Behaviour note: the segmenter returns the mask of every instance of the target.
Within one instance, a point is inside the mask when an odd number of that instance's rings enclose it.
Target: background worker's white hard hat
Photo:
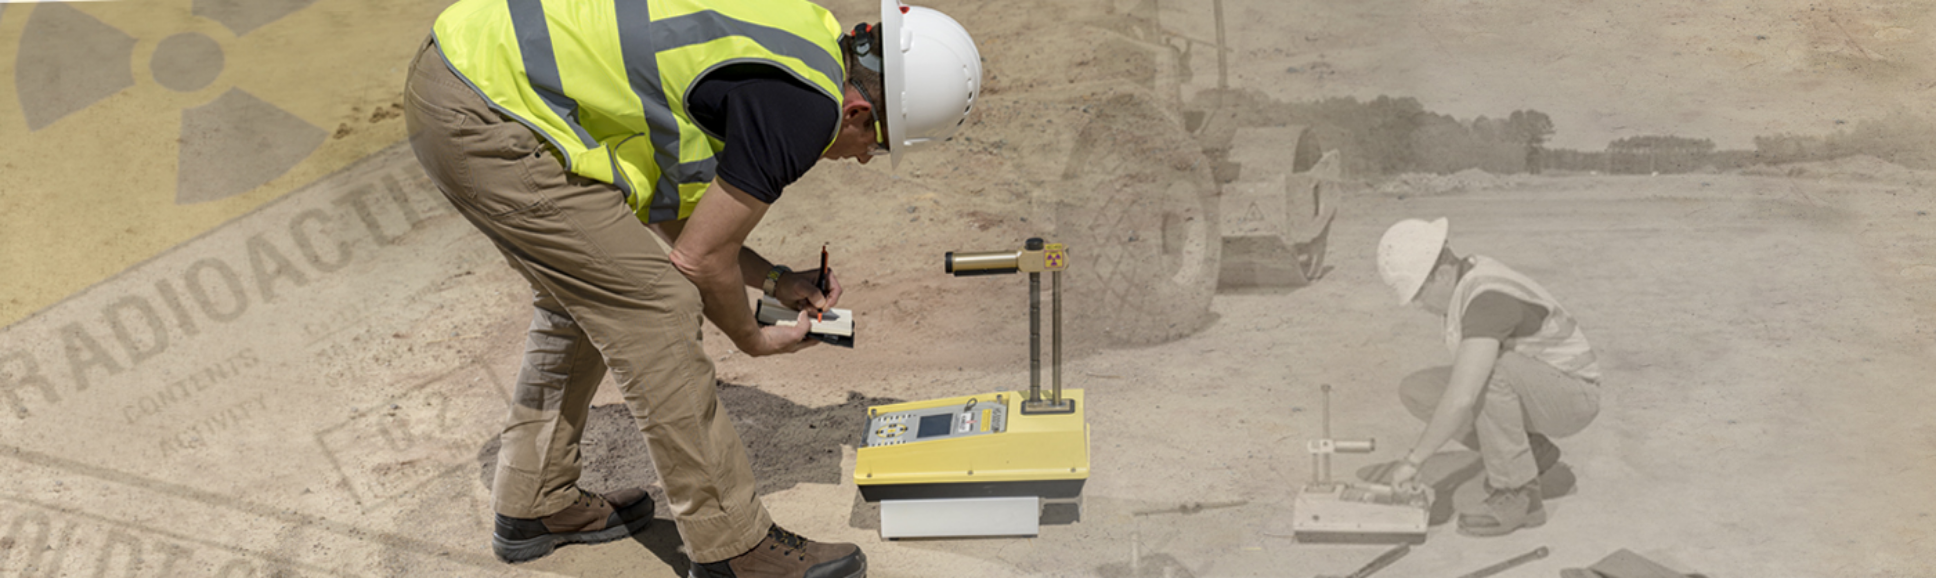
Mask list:
[[[1379,243],[1377,257],[1380,277],[1394,291],[1400,305],[1408,304],[1415,298],[1434,269],[1447,238],[1449,224],[1445,217],[1429,222],[1417,219],[1406,219],[1392,225],[1384,234]]]
[[[888,132],[886,142],[891,153],[891,165],[897,165],[903,154],[924,148],[951,136],[965,120],[981,88],[982,70],[981,59],[970,35],[958,22],[933,9],[906,6],[895,0],[881,0],[883,58],[884,111]]]

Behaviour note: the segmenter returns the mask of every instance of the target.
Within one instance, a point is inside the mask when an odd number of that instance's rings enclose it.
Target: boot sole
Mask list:
[[[842,576],[826,576],[826,578],[865,578],[867,571],[867,561],[863,553],[858,561],[860,566],[853,573]]]
[[[1506,535],[1523,528],[1536,528],[1542,526],[1546,521],[1546,514],[1543,509],[1535,514],[1529,515],[1525,521],[1515,526],[1497,526],[1471,527],[1459,523],[1457,530],[1460,534],[1475,537],[1494,537]]]
[[[492,541],[493,550],[500,560],[509,563],[524,562],[545,556],[553,552],[559,546],[570,544],[592,544],[609,542],[621,539],[641,530],[650,524],[654,518],[644,517],[627,524],[593,532],[554,534],[523,540],[510,540],[494,535]]]
[[[826,578],[865,578],[867,573],[867,561],[863,552],[858,562],[860,567],[852,573],[844,576],[833,577],[831,576]],[[687,578],[702,578],[697,564],[693,564],[687,575]]]
[[[856,572],[843,578],[865,578],[867,571],[867,563],[864,557],[860,561],[860,567]]]

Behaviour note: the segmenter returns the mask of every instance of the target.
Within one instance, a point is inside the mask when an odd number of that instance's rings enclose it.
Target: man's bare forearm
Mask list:
[[[765,274],[775,265],[751,248],[742,245],[739,251],[738,261],[743,282],[748,287],[763,287]],[[678,220],[655,223],[650,226],[669,245],[675,244],[684,228],[685,220]]]
[[[744,259],[740,259],[737,263],[717,263],[699,266],[687,275],[699,289],[702,298],[704,315],[725,333],[736,345],[744,349],[748,339],[756,338],[759,330],[747,298],[745,280],[742,274]]]
[[[1418,442],[1406,457],[1407,461],[1419,464],[1473,422],[1473,412],[1490,376],[1500,345],[1496,339],[1474,338],[1462,341],[1455,355],[1453,370],[1448,385]]]
[[[746,286],[758,288],[763,286],[766,274],[775,265],[749,247],[742,246],[740,251],[738,260],[741,277]]]
[[[741,350],[754,355],[776,353],[773,346],[762,342],[761,329],[755,321],[744,289],[750,285],[757,286],[758,280],[765,272],[765,259],[743,245],[747,236],[763,215],[767,207],[724,181],[716,180],[712,188],[701,199],[686,222],[670,227],[661,227],[676,236],[671,256],[674,266],[697,286],[701,294],[705,316],[724,332]]]

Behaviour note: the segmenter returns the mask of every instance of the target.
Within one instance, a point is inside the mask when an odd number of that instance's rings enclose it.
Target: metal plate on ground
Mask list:
[[[883,538],[1004,536],[1033,536],[1039,533],[1041,499],[1034,497],[995,497],[985,498],[894,500],[881,500],[881,534]]]

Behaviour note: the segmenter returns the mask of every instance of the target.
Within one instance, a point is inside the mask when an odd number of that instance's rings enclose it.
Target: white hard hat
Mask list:
[[[981,59],[970,35],[959,23],[942,13],[928,8],[905,6],[898,0],[881,0],[884,97],[891,165],[897,165],[903,153],[921,149],[950,137],[965,120],[981,88],[982,70]]]
[[[1401,306],[1409,303],[1415,298],[1434,269],[1446,241],[1449,224],[1445,217],[1429,222],[1417,219],[1406,219],[1392,225],[1383,235],[1378,246],[1377,259],[1381,278],[1395,293]]]

